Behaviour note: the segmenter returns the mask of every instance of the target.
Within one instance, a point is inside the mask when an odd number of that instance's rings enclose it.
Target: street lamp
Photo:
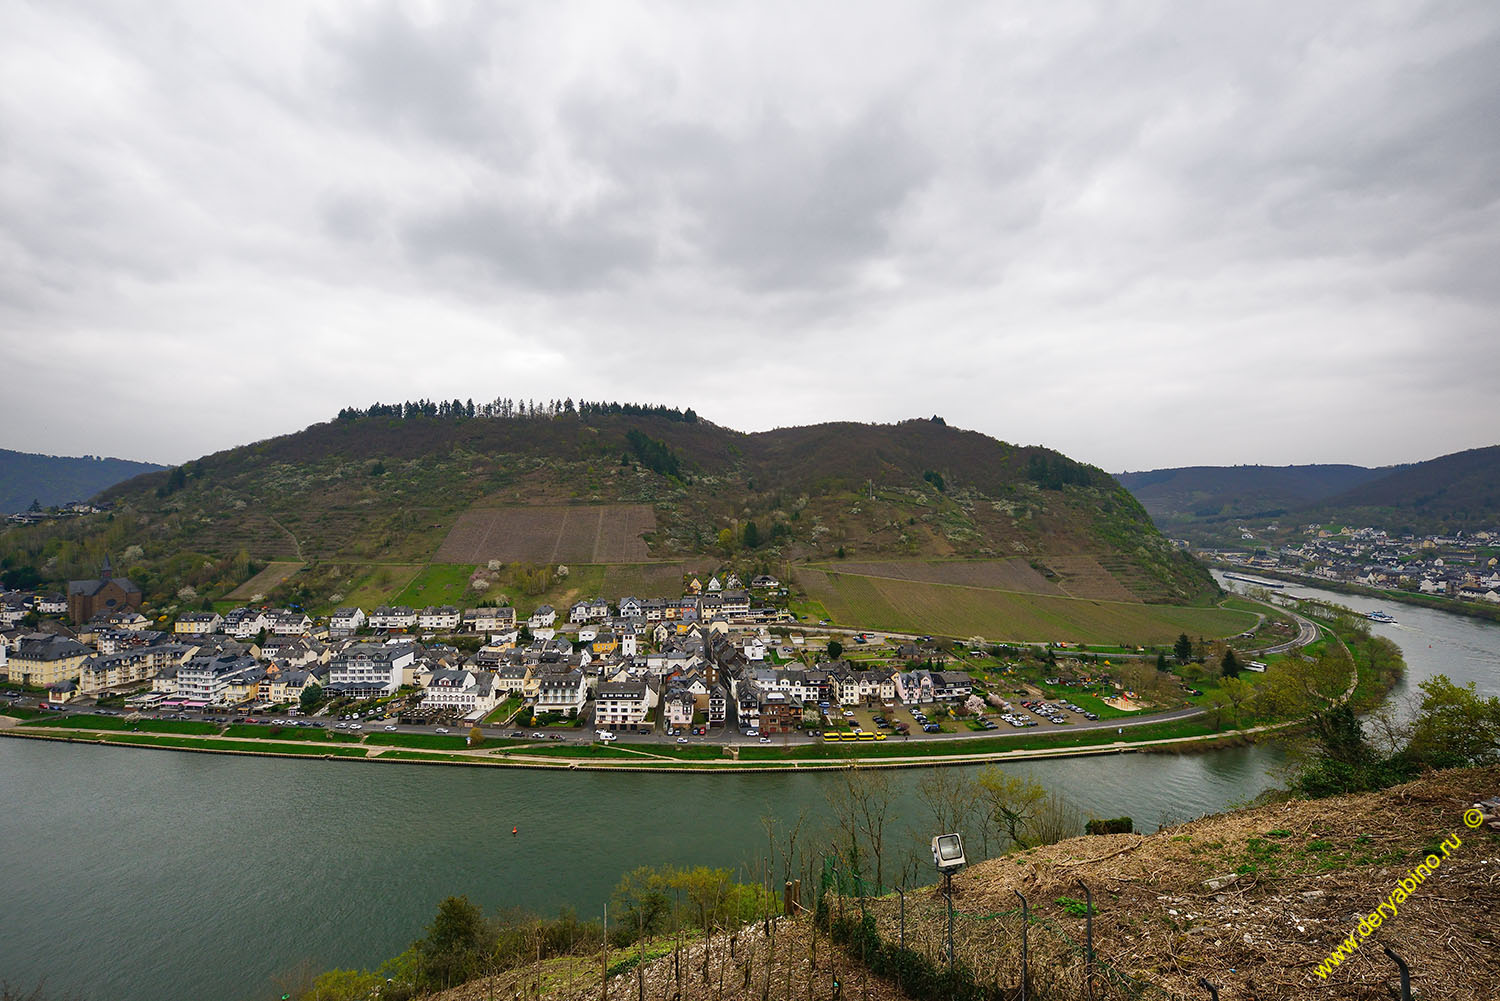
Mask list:
[[[966,860],[961,837],[958,833],[952,833],[934,836],[931,844],[935,867],[944,878],[944,889],[947,906],[948,923],[947,944],[947,958],[951,973],[954,958],[953,943],[953,922],[952,875],[966,864]]]

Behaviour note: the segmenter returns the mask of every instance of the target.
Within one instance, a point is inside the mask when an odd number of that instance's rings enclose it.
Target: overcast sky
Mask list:
[[[885,421],[933,414],[1012,442],[1046,444],[1113,471],[1192,464],[1409,461],[1500,441],[1500,3],[1297,2],[674,3],[445,4],[0,0],[0,447],[174,462],[329,419],[341,406],[408,398],[583,397],[670,403],[744,431],[838,419]]]

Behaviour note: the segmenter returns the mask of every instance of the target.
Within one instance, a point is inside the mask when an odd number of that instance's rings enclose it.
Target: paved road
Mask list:
[[[1285,653],[1309,645],[1317,640],[1320,634],[1318,626],[1309,620],[1288,609],[1282,609],[1297,622],[1299,629],[1298,636],[1287,642],[1255,652],[1259,654],[1274,654]]]

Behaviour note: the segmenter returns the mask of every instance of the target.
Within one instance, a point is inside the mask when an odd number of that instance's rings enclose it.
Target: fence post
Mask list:
[[[1090,996],[1092,998],[1094,991],[1095,956],[1092,942],[1092,914],[1093,910],[1091,892],[1089,887],[1081,878],[1075,881],[1084,890],[1086,897],[1086,948],[1085,952],[1086,964],[1086,982],[1088,983]]]
[[[1029,968],[1028,945],[1029,923],[1029,906],[1025,897],[1018,890],[1013,892],[1020,898],[1022,905],[1022,965],[1021,994],[1020,1001],[1027,1001],[1029,982]]]
[[[1205,978],[1200,978],[1198,984],[1209,991],[1213,1001],[1219,1001],[1219,994],[1218,989]]]
[[[949,969],[950,981],[952,976],[954,960],[953,933],[954,929],[954,914],[951,883],[952,879],[952,871],[947,869],[944,873],[945,881],[945,894],[947,905],[947,961]]]
[[[900,922],[899,942],[901,950],[905,950],[905,897],[904,888],[899,887],[897,888],[900,900]]]
[[[1410,976],[1408,967],[1404,960],[1388,946],[1382,946],[1384,953],[1397,965],[1400,975],[1400,992],[1401,1001],[1411,1001]]]

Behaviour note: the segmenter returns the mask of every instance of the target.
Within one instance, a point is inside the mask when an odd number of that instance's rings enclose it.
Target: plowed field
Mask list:
[[[434,562],[481,564],[493,559],[508,562],[563,563],[637,563],[651,560],[642,534],[655,530],[654,512],[646,505],[544,506],[470,510],[461,515],[434,557]]]

